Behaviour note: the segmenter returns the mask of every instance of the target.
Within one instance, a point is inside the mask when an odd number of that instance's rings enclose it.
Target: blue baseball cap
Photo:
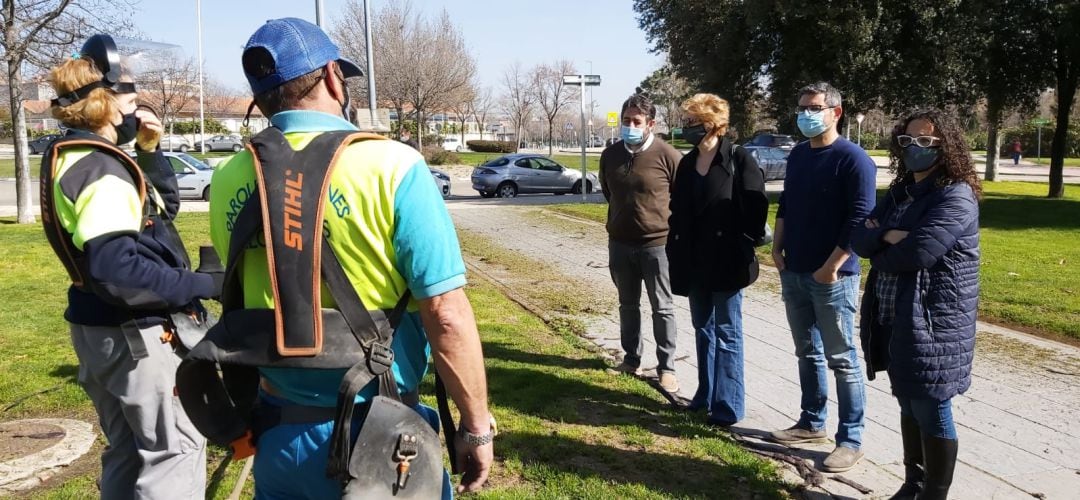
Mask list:
[[[354,63],[341,57],[339,49],[321,28],[307,21],[296,18],[270,19],[252,35],[245,46],[244,52],[254,48],[262,48],[268,51],[274,61],[274,69],[270,74],[260,76],[250,74],[245,67],[245,74],[252,91],[256,95],[275,88],[287,82],[323,67],[330,61],[336,61],[345,78],[363,76],[362,70]]]

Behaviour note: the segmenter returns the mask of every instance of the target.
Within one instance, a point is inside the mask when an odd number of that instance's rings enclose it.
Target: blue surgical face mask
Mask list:
[[[908,171],[915,172],[923,172],[933,167],[936,163],[939,157],[940,149],[935,147],[926,148],[911,144],[903,149],[902,153],[904,166]]]
[[[624,125],[623,125],[620,130],[621,139],[627,144],[632,145],[637,145],[643,142],[645,134],[645,130]]]
[[[813,113],[809,111],[803,111],[798,114],[797,119],[797,125],[803,135],[809,138],[814,138],[824,133],[829,127],[824,120],[826,109],[817,113]]]

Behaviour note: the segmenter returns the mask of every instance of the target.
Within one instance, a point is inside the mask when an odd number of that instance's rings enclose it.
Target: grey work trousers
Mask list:
[[[176,368],[181,360],[170,345],[159,341],[163,330],[161,325],[140,329],[130,322],[121,327],[100,327],[71,324],[71,339],[79,362],[78,381],[93,402],[109,445],[103,450],[100,489],[101,499],[201,499],[205,497],[206,477],[206,442],[187,417],[174,391]],[[137,360],[133,358],[127,336],[143,339],[147,357]]]
[[[623,361],[631,366],[640,367],[643,349],[640,306],[642,281],[644,283],[652,311],[653,336],[657,345],[658,372],[675,373],[674,361],[677,334],[667,258],[664,245],[645,247],[609,241],[609,271],[618,292],[619,303],[621,343],[625,354]]]

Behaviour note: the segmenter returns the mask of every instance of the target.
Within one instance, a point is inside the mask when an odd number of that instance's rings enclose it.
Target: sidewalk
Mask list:
[[[960,441],[960,460],[950,498],[962,499],[1077,498],[1080,485],[1080,392],[1075,387],[1080,370],[1080,350],[981,323],[971,391],[953,400]],[[798,415],[799,395],[797,368],[775,271],[764,266],[761,279],[747,291],[743,304],[746,368],[747,417],[736,429],[746,436],[789,426]],[[493,237],[492,241],[536,260],[540,260],[597,288],[615,292],[607,270],[606,234],[601,224],[583,221],[544,222],[559,216],[535,207],[504,207],[461,202],[448,205],[458,228]],[[874,491],[868,495],[838,481],[825,481],[823,488],[834,496],[848,498],[888,498],[902,483],[903,469],[898,428],[899,412],[885,373],[867,386],[866,428],[864,434],[865,458],[857,468],[842,475]],[[678,330],[677,369],[682,395],[688,397],[697,389],[693,331],[685,298],[676,297]],[[613,310],[589,324],[589,339],[614,355],[619,354],[618,313]],[[655,367],[655,344],[650,338],[647,300],[641,301],[646,342],[644,367]],[[806,446],[799,454],[818,464],[832,448],[831,444]],[[829,433],[836,432],[835,398],[830,399]]]

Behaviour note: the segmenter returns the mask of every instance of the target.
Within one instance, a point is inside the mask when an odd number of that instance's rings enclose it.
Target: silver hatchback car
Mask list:
[[[537,154],[510,154],[487,161],[473,170],[471,178],[473,189],[479,192],[482,197],[489,198],[496,196],[507,198],[515,197],[518,193],[547,193],[562,194],[582,192],[581,171],[565,167],[545,156]],[[592,193],[598,184],[596,174],[588,173],[585,184],[585,193]]]

